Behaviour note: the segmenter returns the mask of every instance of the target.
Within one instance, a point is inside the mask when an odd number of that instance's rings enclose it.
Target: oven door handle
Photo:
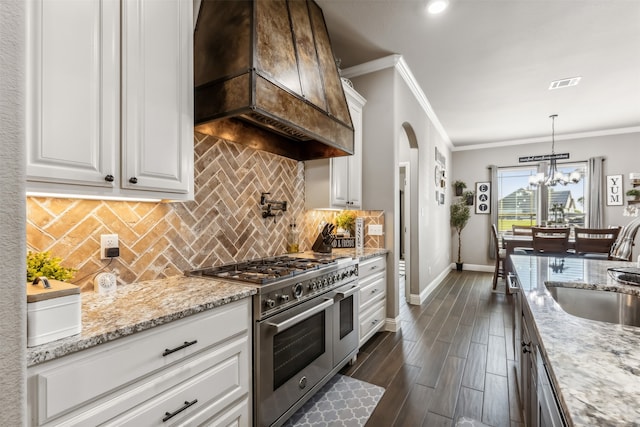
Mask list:
[[[345,291],[340,291],[336,292],[334,300],[336,301],[336,302],[349,297],[359,291],[359,285],[353,285],[351,288]]]
[[[275,329],[277,333],[281,332],[314,315],[325,310],[330,307],[334,304],[334,299],[325,299],[325,301],[318,305],[314,307],[296,315],[280,323],[276,323],[266,322],[266,326],[267,325]]]

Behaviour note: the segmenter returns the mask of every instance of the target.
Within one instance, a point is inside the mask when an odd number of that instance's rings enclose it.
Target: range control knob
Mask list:
[[[267,308],[271,308],[275,307],[275,301],[271,299],[266,299],[265,301],[265,305]]]
[[[284,295],[284,294],[280,296],[280,300],[283,302],[288,302],[289,300],[289,295]]]
[[[301,283],[296,283],[292,288],[292,293],[295,298],[299,298],[302,295],[303,291],[303,287]]]
[[[342,273],[341,277],[343,280],[347,278],[349,275],[349,273],[345,271],[345,272]]]

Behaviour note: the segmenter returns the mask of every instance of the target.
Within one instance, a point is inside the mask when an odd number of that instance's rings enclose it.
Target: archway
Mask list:
[[[399,135],[398,142],[398,187],[397,192],[398,214],[395,221],[396,235],[400,237],[396,241],[398,246],[394,252],[397,256],[399,292],[407,302],[411,302],[411,288],[417,289],[419,295],[419,270],[418,266],[419,252],[418,239],[411,236],[418,236],[418,142],[414,131],[411,125],[405,122]]]

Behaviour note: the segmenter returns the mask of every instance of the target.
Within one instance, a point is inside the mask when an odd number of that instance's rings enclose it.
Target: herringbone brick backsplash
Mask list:
[[[63,259],[62,266],[78,269],[72,282],[81,286],[83,291],[93,290],[92,280],[98,270],[103,269],[117,273],[119,284],[123,284],[180,275],[187,270],[248,259],[283,254],[286,250],[286,234],[290,223],[302,224],[301,250],[309,250],[317,232],[317,225],[329,214],[321,211],[304,212],[304,163],[196,133],[194,137],[195,149],[195,201],[176,203],[122,202],[27,197],[27,246],[30,251],[51,251],[52,255]],[[271,192],[270,198],[288,201],[287,212],[275,219],[262,219],[259,201],[262,192]],[[120,256],[107,266],[110,261],[100,259],[100,234],[113,234],[119,235]],[[376,211],[370,218],[371,223],[380,223],[381,213]],[[377,241],[368,241],[368,247],[381,247]]]

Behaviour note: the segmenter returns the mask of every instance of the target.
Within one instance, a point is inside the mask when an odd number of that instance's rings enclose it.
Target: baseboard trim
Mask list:
[[[435,289],[445,278],[449,274],[450,270],[449,268],[445,268],[437,277],[435,277],[419,295],[413,294],[410,295],[409,302],[412,305],[418,305],[422,304]],[[455,264],[453,264],[453,265],[455,269]]]
[[[464,263],[463,268],[463,270],[471,271],[486,272],[493,273],[495,269],[495,266],[491,266],[474,264],[470,264]],[[451,269],[454,270],[456,269],[456,265],[457,264],[453,263],[451,265]]]
[[[397,332],[401,329],[400,317],[399,316],[395,318],[386,318],[385,321],[385,325],[384,330],[387,331],[396,333]]]

